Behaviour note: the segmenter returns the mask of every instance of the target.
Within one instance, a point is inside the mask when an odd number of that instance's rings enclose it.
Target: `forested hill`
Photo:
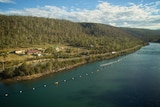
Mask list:
[[[131,37],[131,35],[116,27],[102,24],[90,23],[80,23],[81,27],[82,25],[83,32],[89,35],[95,36],[99,37],[97,36],[103,36],[118,37],[116,36],[122,37],[126,37],[124,36],[129,37]]]
[[[152,30],[144,29],[130,28],[121,28],[125,30],[133,36],[142,40],[146,42],[160,42],[160,30]]]
[[[21,47],[28,47],[34,45],[55,44],[53,43],[65,44],[78,47],[83,47],[88,48],[92,46],[93,47],[102,47],[111,51],[112,50],[119,50],[132,47],[138,44],[143,43],[140,40],[134,37],[129,33],[127,31],[123,30],[120,28],[109,26],[101,24],[89,23],[76,23],[64,20],[52,19],[27,16],[10,16],[0,15],[0,49],[8,48]]]

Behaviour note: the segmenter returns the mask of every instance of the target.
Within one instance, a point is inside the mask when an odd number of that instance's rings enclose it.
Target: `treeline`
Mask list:
[[[65,70],[70,68],[66,68],[69,66],[73,66],[74,64],[81,63],[87,60],[83,59],[82,57],[81,59],[71,60],[62,61],[54,60],[56,61],[51,60],[45,63],[39,63],[35,65],[31,64],[24,63],[20,66],[17,68],[7,68],[3,71],[4,72],[0,74],[0,78],[6,79],[7,78],[12,78],[18,76],[24,76],[31,75],[39,73],[54,72],[58,71],[56,70],[62,70],[60,69]]]
[[[112,57],[116,56],[116,54],[114,55],[109,55],[105,56],[107,55],[90,56],[84,58],[80,58],[71,60],[58,61],[58,59],[47,61],[49,62],[42,62],[35,64],[37,65],[30,63],[24,63],[20,66],[19,67],[5,68],[5,70],[1,73],[0,74],[0,78],[3,79],[11,78],[19,76],[26,76],[40,73],[44,73],[48,72],[51,73],[56,72],[60,70],[66,70],[72,68],[73,65],[73,67],[77,64],[82,64],[92,62],[97,60],[101,60],[111,56]]]
[[[27,16],[10,16],[0,15],[0,49],[19,47],[29,47],[33,45],[37,45],[52,44],[57,43],[62,44],[66,44],[77,47],[84,47],[90,49],[90,48],[95,49],[105,49],[106,51],[119,50],[125,49],[136,45],[141,43],[141,40],[138,39],[133,37],[128,33],[119,28],[105,25],[101,24],[89,23],[74,23],[69,21],[63,20],[54,19],[46,18],[42,18]]]

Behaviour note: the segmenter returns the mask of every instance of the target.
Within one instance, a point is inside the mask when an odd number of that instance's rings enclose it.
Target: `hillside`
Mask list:
[[[94,47],[96,49],[99,47],[104,47],[104,49],[108,51],[115,50],[119,50],[135,46],[137,44],[141,43],[141,41],[133,37],[127,32],[119,28],[105,25],[101,24],[91,23],[76,23],[64,20],[52,19],[46,18],[42,18],[26,16],[8,16],[0,15],[0,49],[10,48],[21,47],[29,47],[33,45],[57,44],[66,44],[71,46],[80,47],[90,48],[90,46]]]
[[[133,38],[132,35],[117,27],[106,25],[102,24],[90,23],[80,23],[81,27],[82,25],[83,32],[84,32],[89,35],[96,36],[96,37],[101,36],[115,37],[119,36],[117,37],[123,37],[121,38],[125,37],[128,37]]]
[[[160,41],[160,30],[152,30],[144,29],[130,28],[121,28],[125,30],[133,36],[142,40],[146,42],[156,42]]]
[[[0,79],[10,78],[17,77],[21,76],[23,80],[25,76],[29,77],[40,75],[40,76],[59,71],[69,69],[82,64],[94,61],[108,58],[112,58],[117,56],[132,52],[140,48],[143,42],[139,39],[136,38],[129,33],[123,29],[115,27],[102,24],[92,23],[76,23],[64,20],[52,19],[46,18],[42,18],[26,16],[8,16],[0,15]]]

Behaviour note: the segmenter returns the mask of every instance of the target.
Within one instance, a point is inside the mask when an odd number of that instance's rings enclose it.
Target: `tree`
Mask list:
[[[6,57],[8,56],[8,52],[4,51],[0,53],[0,56],[3,57],[3,71],[5,69],[5,65]]]
[[[6,68],[3,73],[3,77],[6,78],[11,78],[15,76],[14,69],[12,68]]]
[[[20,74],[27,75],[31,74],[29,72],[31,68],[31,65],[25,64],[27,63],[23,63],[19,68],[19,70],[21,73]]]

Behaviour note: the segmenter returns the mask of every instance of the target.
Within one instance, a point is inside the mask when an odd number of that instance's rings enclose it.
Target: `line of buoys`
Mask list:
[[[34,87],[28,90],[24,91],[21,90],[17,92],[15,92],[9,95],[19,94],[18,93],[22,94],[24,92],[33,90],[34,91],[39,88],[45,87],[43,88],[45,88],[50,85],[52,85],[52,83],[48,84],[45,84],[41,86],[37,87]],[[67,79],[62,80],[64,81],[55,81],[54,83],[55,85],[59,85],[60,82],[67,82]],[[10,94],[6,93],[4,95],[5,97],[9,97],[7,96]],[[75,80],[75,77],[72,77],[71,80]],[[82,78],[82,75],[79,75],[79,78]],[[87,74],[83,74],[87,76],[90,74],[86,73]],[[95,72],[92,72],[94,71],[90,72],[92,74]],[[98,70],[99,72],[99,69]]]
[[[36,89],[44,87],[45,88],[50,85],[52,85],[52,83],[50,84],[45,84],[41,86],[37,87],[34,87],[28,90],[25,91],[31,91],[31,90],[35,91]],[[67,82],[67,79],[66,79],[62,81],[57,82],[59,81],[54,82],[55,85],[59,85],[60,82]],[[26,92],[21,90],[20,91],[10,94],[10,95],[14,95],[19,93],[22,94],[24,92]],[[9,95],[8,93],[5,93],[4,96],[6,97],[10,96]],[[88,76],[90,74],[87,73],[84,75]],[[75,80],[75,77],[73,77],[70,79]],[[83,77],[81,76],[83,75],[79,75],[79,78]],[[93,72],[92,70],[91,74],[95,73]],[[99,70],[98,69],[98,71],[99,71]]]
[[[42,87],[46,88],[47,86],[47,84],[42,85],[44,86],[34,87],[30,89],[32,90],[29,89],[28,91],[34,90],[32,91],[34,91],[38,88],[42,88]],[[61,81],[57,82],[59,81],[54,82],[55,85],[59,85],[60,82],[67,82],[66,78],[65,80]],[[12,93],[11,95],[18,94],[18,93],[22,94],[23,92],[21,89],[20,91]],[[5,93],[4,96],[7,97],[10,95],[7,93]],[[87,73],[84,75],[88,76],[90,74]],[[75,80],[75,77],[70,78],[73,80]],[[80,79],[82,76],[83,75],[79,75]],[[48,86],[51,85],[53,84],[48,84]],[[91,73],[93,73],[92,71]],[[26,89],[26,91],[27,91],[27,90]],[[25,91],[24,90],[24,92],[25,92]]]

